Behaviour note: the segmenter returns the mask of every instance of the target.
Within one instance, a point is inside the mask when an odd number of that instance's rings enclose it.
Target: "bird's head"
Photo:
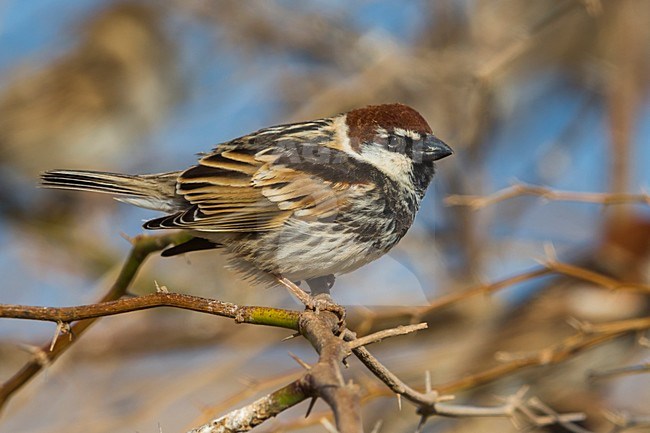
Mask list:
[[[350,111],[345,115],[350,147],[356,153],[360,159],[373,165],[389,176],[398,180],[407,176],[411,177],[417,172],[423,170],[429,179],[433,172],[433,162],[451,155],[452,151],[450,147],[434,135],[428,123],[414,108],[398,103],[393,104],[373,105]]]
[[[407,158],[415,164],[428,163],[444,158],[452,154],[451,148],[432,133],[431,128],[423,117],[411,107],[398,103],[393,104],[371,105],[351,111],[346,114],[346,120],[351,147],[361,155],[366,153],[395,154],[401,155]]]

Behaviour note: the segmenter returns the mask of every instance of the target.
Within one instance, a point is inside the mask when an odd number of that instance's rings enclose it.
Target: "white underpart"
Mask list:
[[[329,227],[329,223],[291,219],[277,234],[275,241],[277,247],[275,260],[282,265],[284,277],[301,280],[329,274],[338,275],[352,271],[382,255],[385,251],[378,251],[370,244],[358,242],[356,234],[348,232],[332,233]],[[309,236],[299,236],[305,233]],[[313,237],[317,235],[317,240]]]

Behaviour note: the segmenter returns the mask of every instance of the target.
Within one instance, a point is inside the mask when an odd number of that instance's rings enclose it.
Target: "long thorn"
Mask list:
[[[422,433],[424,425],[425,425],[428,418],[428,416],[426,415],[422,415],[419,422],[417,427],[415,431],[415,433]]]
[[[306,370],[310,370],[311,368],[311,366],[307,363],[294,354],[290,352],[289,351],[289,355],[302,367]]]
[[[308,418],[311,413],[314,406],[317,400],[317,398],[315,395],[310,401],[309,406],[305,415],[305,418]]]
[[[298,332],[295,333],[290,335],[282,339],[281,342],[284,342],[300,336],[302,335]]]

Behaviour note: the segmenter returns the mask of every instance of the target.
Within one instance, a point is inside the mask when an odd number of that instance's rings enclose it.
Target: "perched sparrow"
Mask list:
[[[417,111],[400,103],[365,107],[327,118],[267,128],[219,145],[211,153],[203,155],[198,164],[184,171],[144,175],[127,175],[87,171],[54,170],[42,174],[43,185],[51,188],[97,191],[115,195],[117,200],[152,209],[164,211],[170,214],[144,223],[146,229],[188,229],[196,238],[162,252],[166,256],[202,249],[224,248],[231,258],[231,265],[249,279],[269,284],[281,276],[293,281],[307,281],[313,293],[329,290],[336,274],[349,272],[384,255],[403,237],[412,224],[420,203],[434,174],[434,162],[451,154],[451,149],[433,134],[428,124]]]

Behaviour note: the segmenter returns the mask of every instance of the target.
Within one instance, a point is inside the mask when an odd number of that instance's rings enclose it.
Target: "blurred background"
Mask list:
[[[479,210],[443,204],[449,194],[485,195],[520,181],[580,192],[643,193],[650,183],[650,2],[643,0],[582,0],[290,1],[237,0],[144,2],[34,0],[27,2],[0,0],[0,183],[0,274],[4,280],[0,303],[62,306],[89,303],[99,298],[113,280],[130,246],[123,238],[141,234],[141,221],[158,215],[95,195],[37,189],[38,172],[55,168],[81,168],[136,173],[182,169],[196,162],[196,153],[265,126],[326,116],[372,103],[403,102],[421,111],[437,134],[453,147],[456,155],[438,163],[438,174],[409,235],[386,257],[336,281],[334,298],[349,307],[350,327],[365,332],[405,322],[437,297],[537,268],[546,244],[552,243],[560,259],[623,281],[650,285],[650,207],[641,204],[608,206],[520,197]],[[1,432],[180,432],[279,387],[302,373],[286,352],[314,361],[313,349],[299,339],[279,343],[288,332],[240,325],[190,312],[159,309],[103,319],[58,361],[20,391],[4,409],[0,422]],[[574,333],[568,318],[598,322],[648,316],[648,295],[612,291],[565,277],[549,275],[519,283],[493,296],[467,300],[454,307],[417,318],[429,322],[429,331],[379,344],[371,350],[408,383],[421,386],[425,369],[431,371],[434,385],[449,382],[521,354],[540,350]],[[498,404],[494,396],[511,394],[524,384],[557,411],[585,411],[589,416],[584,428],[610,432],[613,426],[602,416],[608,409],[649,417],[650,379],[648,375],[588,382],[586,372],[647,362],[650,353],[633,338],[618,339],[560,365],[533,369],[457,395],[457,403]],[[218,253],[204,252],[173,258],[151,257],[131,290],[138,295],[155,290],[154,280],[173,290],[237,303],[297,308],[283,289],[256,289],[237,279]],[[5,380],[31,357],[28,345],[39,345],[53,336],[53,324],[0,320],[0,380]],[[349,373],[369,395],[363,413],[369,429],[381,418],[384,432],[412,432],[419,420],[408,405],[400,412],[393,397],[381,397],[381,387],[353,360]],[[324,432],[318,421],[328,410],[319,403],[306,421],[303,404],[257,430]],[[506,431],[513,428],[507,420],[453,420],[430,420],[424,431]]]

